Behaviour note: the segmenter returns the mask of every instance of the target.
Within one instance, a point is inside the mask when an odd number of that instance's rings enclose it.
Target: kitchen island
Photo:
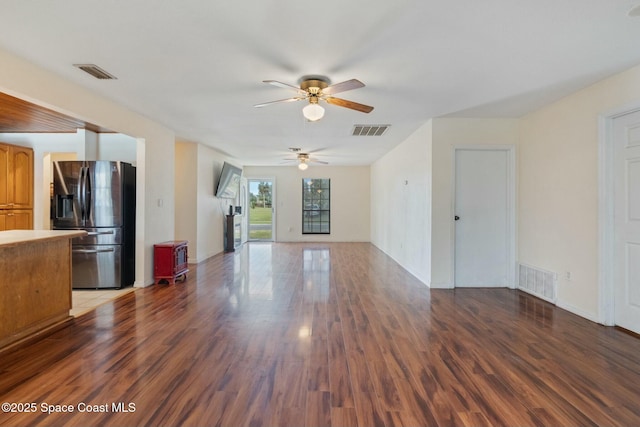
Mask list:
[[[72,281],[71,254],[71,242],[73,238],[85,235],[86,231],[76,230],[63,231],[45,230],[13,230],[0,232],[0,352],[20,342],[46,333],[59,327],[72,318],[68,315],[72,305],[71,292]]]

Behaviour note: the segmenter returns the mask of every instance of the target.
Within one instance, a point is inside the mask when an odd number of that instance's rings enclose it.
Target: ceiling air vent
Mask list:
[[[354,125],[352,136],[382,136],[391,125]]]
[[[92,64],[72,64],[76,67],[82,70],[96,78],[101,80],[106,79],[117,79],[116,77],[107,72],[96,65]]]

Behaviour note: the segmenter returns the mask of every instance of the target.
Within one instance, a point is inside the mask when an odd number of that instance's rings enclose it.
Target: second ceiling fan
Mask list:
[[[302,152],[302,148],[289,148],[290,151],[296,154],[296,158],[289,158],[283,159],[288,162],[295,161],[293,162],[298,162],[298,168],[301,170],[307,170],[309,163],[325,164],[326,165],[330,163],[320,160],[314,157],[309,153]]]
[[[348,80],[337,84],[329,85],[329,80],[322,76],[308,76],[302,78],[299,87],[273,80],[264,80],[263,82],[276,86],[296,91],[298,95],[290,98],[253,105],[256,107],[262,107],[278,103],[308,100],[309,104],[303,108],[303,114],[308,121],[316,121],[322,118],[324,114],[324,108],[319,105],[319,101],[324,101],[330,104],[351,109],[365,113],[371,112],[374,107],[343,99],[334,97],[334,94],[363,87],[366,85],[356,79]]]

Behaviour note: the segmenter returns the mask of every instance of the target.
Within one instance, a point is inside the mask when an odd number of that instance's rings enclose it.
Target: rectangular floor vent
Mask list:
[[[557,274],[549,271],[519,263],[518,276],[518,285],[519,289],[552,303],[555,304],[557,300]]]

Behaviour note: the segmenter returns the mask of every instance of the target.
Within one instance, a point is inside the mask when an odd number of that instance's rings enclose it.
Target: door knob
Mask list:
[[[460,217],[456,215],[455,217],[454,215],[454,220],[457,221],[461,218]]]

